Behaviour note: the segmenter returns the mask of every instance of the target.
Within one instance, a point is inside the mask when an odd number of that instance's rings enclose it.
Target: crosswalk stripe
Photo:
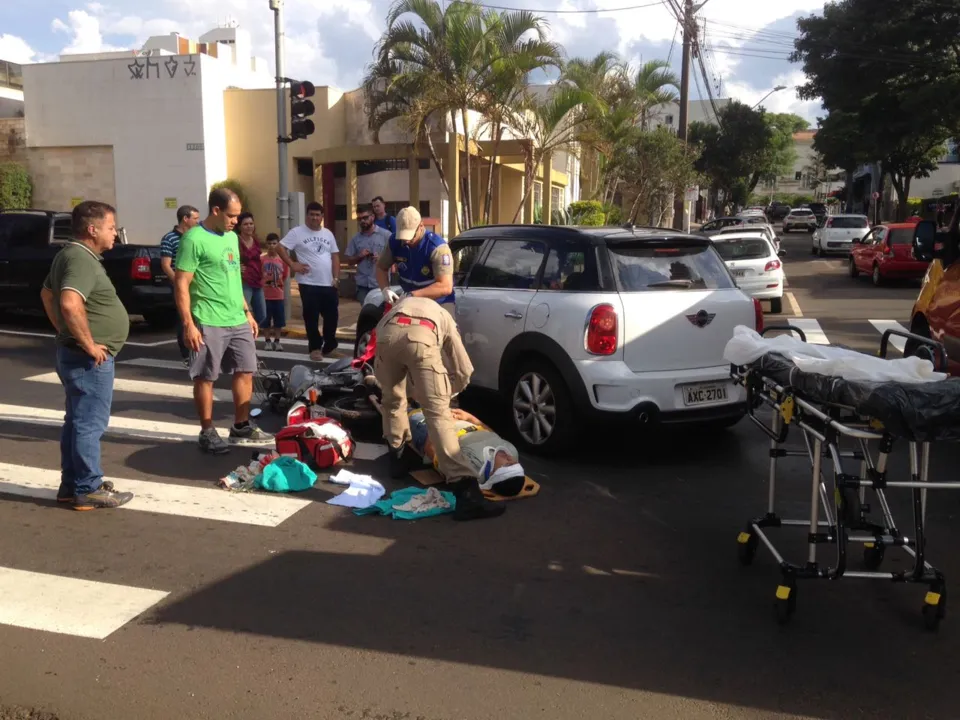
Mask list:
[[[275,527],[312,502],[298,498],[254,493],[234,493],[215,487],[203,487],[110,477],[119,490],[133,492],[136,497],[121,508],[168,515],[268,527]],[[0,493],[54,500],[60,482],[60,471],[5,463],[0,463]],[[210,478],[212,484],[217,478]]]
[[[183,371],[186,377],[186,369],[181,361],[149,358],[135,358],[128,360],[120,360],[115,364],[137,367],[143,367],[155,369],[176,370]]]
[[[820,344],[829,345],[830,343],[817,320],[812,318],[794,318],[789,321],[789,324],[803,331],[806,337],[806,341],[811,344]]]
[[[200,432],[197,424],[177,423],[140,419],[121,416],[111,416],[107,434],[148,439],[177,441],[195,443]],[[6,421],[57,427],[63,426],[64,412],[59,410],[4,404],[0,404],[0,421]],[[387,453],[386,448],[380,444],[358,442],[354,457],[360,460],[375,460]],[[256,446],[244,445],[238,447],[245,449],[257,449]],[[228,430],[220,429],[221,436],[226,437]],[[273,448],[272,442],[260,447]]]
[[[114,392],[125,392],[165,397],[175,399],[193,399],[193,385],[114,378]],[[48,384],[59,385],[60,381],[57,373],[53,372],[24,378],[25,381]],[[214,400],[221,402],[232,401],[232,394],[228,391],[214,389]]]
[[[95,639],[102,640],[168,596],[168,592],[0,567],[0,624]]]
[[[881,335],[888,330],[895,330],[901,332],[908,332],[904,326],[897,322],[889,320],[870,320],[868,321]],[[905,338],[891,334],[889,342],[892,346],[902,353],[904,352],[906,342]]]
[[[308,347],[310,341],[301,339],[293,338],[281,338],[281,344],[293,346]],[[266,342],[265,338],[261,336],[257,338],[257,342],[262,344]]]

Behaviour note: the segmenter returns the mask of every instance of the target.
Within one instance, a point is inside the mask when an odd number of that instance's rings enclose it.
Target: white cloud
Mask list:
[[[28,64],[36,61],[37,54],[24,39],[10,34],[2,34],[0,37],[0,59],[19,64]]]
[[[66,34],[72,39],[62,51],[63,54],[78,54],[104,52],[122,49],[105,42],[101,29],[99,18],[84,10],[73,10],[68,13],[66,22],[56,17],[52,22],[51,27],[54,32]],[[97,12],[101,6],[94,4],[90,6],[90,11]]]

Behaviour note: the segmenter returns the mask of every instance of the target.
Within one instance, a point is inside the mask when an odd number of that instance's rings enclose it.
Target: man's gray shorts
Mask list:
[[[257,369],[257,357],[255,341],[249,323],[232,327],[216,327],[204,326],[200,327],[204,344],[200,348],[199,352],[191,352],[189,371],[191,379],[201,379],[213,382],[217,380],[221,373],[254,373]]]

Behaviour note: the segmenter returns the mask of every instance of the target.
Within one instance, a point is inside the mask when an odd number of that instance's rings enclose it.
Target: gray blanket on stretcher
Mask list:
[[[852,408],[860,417],[878,420],[891,436],[919,442],[929,442],[939,440],[960,440],[960,377],[922,383],[850,381],[842,378],[801,371],[791,360],[777,353],[768,353],[747,367],[791,390],[797,396],[818,405],[827,404]]]

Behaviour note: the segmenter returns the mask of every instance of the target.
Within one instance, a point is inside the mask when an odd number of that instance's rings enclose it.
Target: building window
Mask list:
[[[667,115],[665,118],[665,124],[668,125],[673,125],[674,117],[673,115]]]
[[[313,161],[309,158],[296,158],[297,170],[298,175],[308,177],[313,177]]]
[[[410,205],[409,201],[387,201],[385,204],[385,212],[389,215],[396,216],[402,208],[407,207]],[[430,201],[426,200],[419,201],[418,209],[422,217],[430,217]]]
[[[563,189],[558,186],[551,186],[551,201],[553,210],[561,210],[563,202]]]
[[[542,206],[542,182],[535,182],[534,185],[533,195],[534,197],[534,206]]]
[[[802,179],[802,171],[799,171],[795,172],[795,181],[801,181]]]
[[[418,162],[419,169],[424,170],[430,170],[430,159],[426,158],[421,158]]]

